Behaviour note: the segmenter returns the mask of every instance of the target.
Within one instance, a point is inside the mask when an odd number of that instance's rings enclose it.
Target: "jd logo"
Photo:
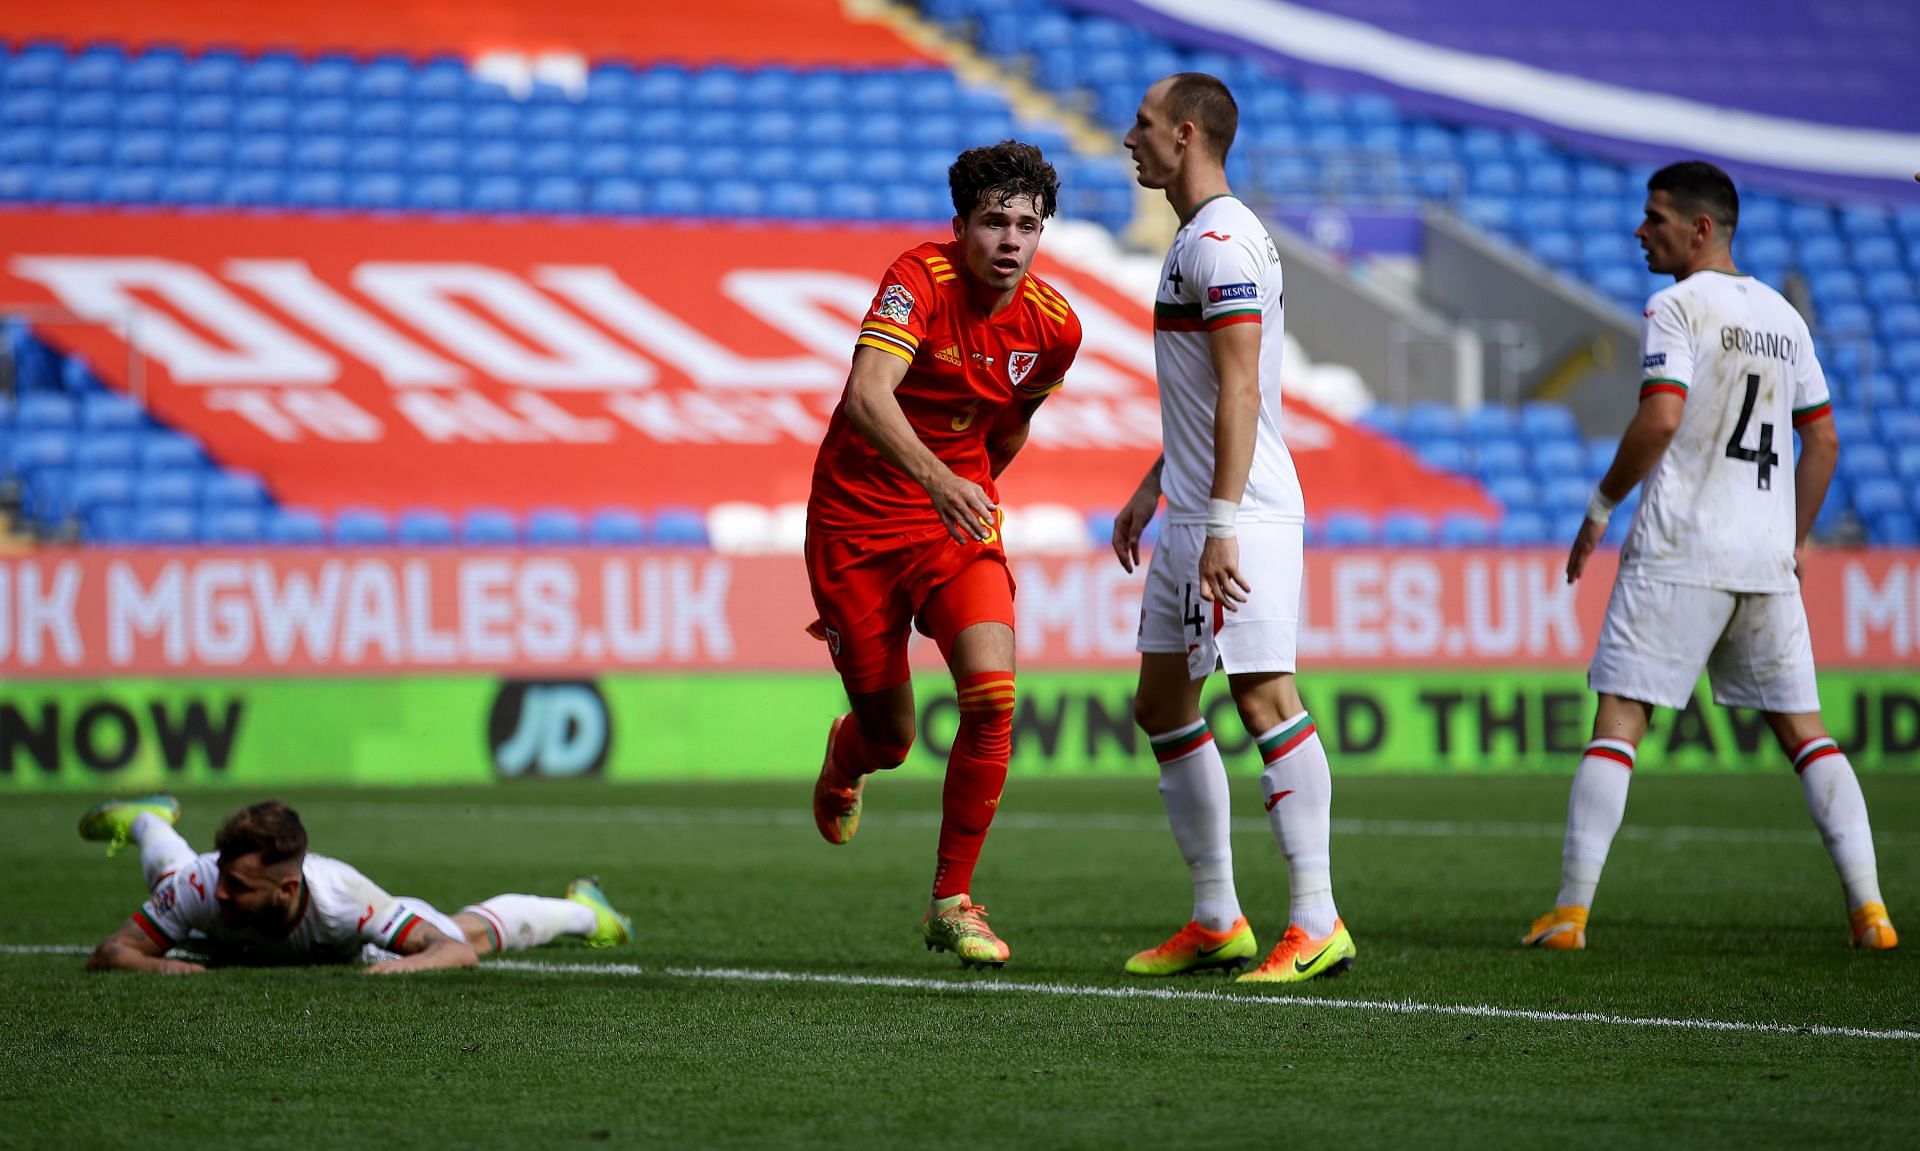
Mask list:
[[[504,681],[492,707],[488,727],[489,744],[496,769],[505,779],[524,776],[571,777],[597,772],[604,766],[612,740],[608,707],[596,686],[590,681],[542,682]]]

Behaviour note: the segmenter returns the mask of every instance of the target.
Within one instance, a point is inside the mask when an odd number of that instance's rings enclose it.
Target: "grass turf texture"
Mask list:
[[[1360,950],[1354,973],[1289,993],[1234,988],[1215,977],[1149,981],[1118,973],[1126,954],[1159,941],[1186,918],[1188,887],[1150,781],[1014,781],[975,885],[1015,954],[1004,974],[966,973],[918,943],[938,807],[937,784],[879,778],[854,845],[829,848],[812,829],[803,785],[518,786],[481,792],[293,792],[317,848],[445,909],[504,890],[557,893],[574,872],[595,871],[638,928],[635,946],[610,953],[558,947],[512,957],[570,964],[640,964],[642,974],[597,976],[497,969],[377,981],[346,970],[225,971],[189,979],[85,974],[79,955],[0,955],[0,1146],[256,1146],[294,1134],[301,1146],[359,1146],[432,1132],[504,1145],[1132,1146],[1200,1139],[1210,1146],[1552,1143],[1910,1146],[1920,1109],[1920,1041],[1429,1015],[1308,1004],[1327,998],[1920,1031],[1920,776],[1867,776],[1885,891],[1909,942],[1892,956],[1848,952],[1838,885],[1806,817],[1795,780],[1784,774],[1639,779],[1583,955],[1523,951],[1515,940],[1554,894],[1565,779],[1349,777],[1336,785],[1335,885]],[[134,854],[109,862],[73,832],[90,795],[0,801],[0,945],[93,944],[142,898]],[[990,982],[1221,991],[1228,1001],[1127,999],[721,980],[667,972],[697,967]],[[1285,873],[1243,778],[1235,841],[1241,896],[1265,947],[1285,924]],[[225,811],[253,796],[184,793],[183,833],[202,847]]]

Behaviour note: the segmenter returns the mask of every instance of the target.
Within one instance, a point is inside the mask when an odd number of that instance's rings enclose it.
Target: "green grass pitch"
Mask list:
[[[454,792],[295,792],[317,849],[350,861],[394,892],[426,897],[445,909],[505,890],[557,893],[573,873],[594,871],[637,922],[636,945],[607,953],[560,946],[509,958],[551,964],[369,981],[348,970],[226,971],[189,979],[86,974],[80,955],[21,951],[35,945],[92,945],[143,897],[134,856],[107,861],[73,829],[90,796],[10,796],[0,808],[0,1146],[353,1147],[439,1139],[500,1146],[1274,1147],[1604,1145],[1913,1147],[1920,1122],[1920,775],[1868,775],[1884,890],[1908,942],[1891,956],[1848,952],[1839,887],[1806,817],[1796,781],[1786,774],[1644,777],[1636,782],[1583,955],[1526,952],[1515,941],[1554,895],[1565,777],[1336,777],[1335,889],[1360,951],[1350,975],[1289,992],[1254,992],[1211,977],[1155,982],[1123,976],[1120,962],[1185,921],[1188,889],[1151,780],[1013,780],[975,886],[1015,955],[1004,973],[967,972],[918,943],[938,810],[937,783],[880,778],[856,843],[833,849],[816,838],[803,785],[528,786]],[[1264,945],[1285,925],[1285,878],[1247,779],[1236,780],[1239,891]],[[182,832],[204,847],[223,812],[254,795],[185,793]],[[1633,1024],[1644,1019],[1783,1025],[1783,1030]],[[1393,1005],[1488,1005],[1510,1014],[1448,1014]],[[1126,988],[1171,989],[1166,999],[1095,993]]]

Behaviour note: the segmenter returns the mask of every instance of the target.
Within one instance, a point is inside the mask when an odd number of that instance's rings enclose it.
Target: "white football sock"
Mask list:
[[[1571,789],[1563,850],[1562,883],[1555,905],[1590,907],[1613,840],[1621,825],[1636,752],[1635,744],[1604,737],[1590,742],[1580,763]]]
[[[1190,870],[1194,894],[1192,919],[1210,931],[1225,931],[1242,916],[1234,884],[1230,842],[1230,794],[1223,760],[1204,718],[1167,734],[1148,736],[1160,768],[1159,788],[1174,837]]]
[[[1330,835],[1332,785],[1329,762],[1310,716],[1304,711],[1256,737],[1266,766],[1261,775],[1262,793],[1272,831],[1288,867],[1290,887],[1290,923],[1301,927],[1311,938],[1320,939],[1331,933],[1338,918],[1330,877]]]
[[[1842,882],[1850,911],[1868,903],[1882,902],[1867,808],[1855,772],[1833,739],[1824,737],[1806,742],[1792,753],[1795,769],[1800,776],[1807,805]]]
[[[150,812],[142,812],[129,824],[129,839],[139,846],[144,881],[150,891],[161,879],[182,868],[191,866],[198,854],[168,821]]]
[[[593,932],[597,924],[597,916],[592,908],[572,900],[506,893],[463,908],[461,912],[478,916],[492,928],[500,951],[525,950],[543,945],[562,935],[587,936]]]

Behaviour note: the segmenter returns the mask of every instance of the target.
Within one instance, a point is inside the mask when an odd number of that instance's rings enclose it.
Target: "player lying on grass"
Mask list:
[[[294,809],[275,799],[232,812],[215,836],[216,851],[197,854],[173,827],[181,808],[172,796],[158,795],[138,800],[105,803],[88,810],[79,824],[83,839],[108,842],[111,857],[131,842],[138,845],[150,899],[92,952],[89,969],[195,973],[218,966],[319,965],[368,960],[370,973],[393,973],[475,965],[482,954],[536,947],[562,936],[575,936],[598,948],[630,941],[631,921],[612,907],[593,878],[574,879],[564,900],[509,893],[464,908],[451,918],[420,899],[392,896],[347,863],[307,851],[307,833]],[[168,957],[176,948],[206,961]]]

